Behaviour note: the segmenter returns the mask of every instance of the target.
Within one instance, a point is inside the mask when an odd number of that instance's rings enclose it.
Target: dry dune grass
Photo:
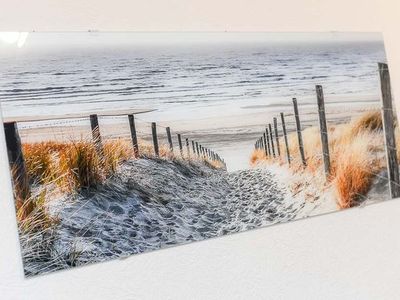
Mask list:
[[[372,110],[374,111],[368,111],[363,114],[363,115],[356,119],[352,122],[351,127],[350,133],[353,137],[354,136],[361,132],[368,131],[382,130],[383,126],[382,121],[382,117],[381,112],[377,110]]]
[[[337,157],[333,168],[332,174],[338,197],[338,203],[341,208],[347,208],[357,204],[357,200],[368,192],[375,174],[380,170],[379,162],[374,152],[369,146],[381,138],[375,134],[361,133],[356,136],[352,142],[347,144],[347,147],[343,147],[339,149],[335,156]]]
[[[101,184],[118,170],[118,166],[125,161],[131,159],[135,159],[132,145],[130,140],[122,139],[115,139],[111,140],[106,140],[103,144],[103,148],[102,155],[99,155],[94,144],[90,141],[84,140],[65,142],[59,142],[51,141],[36,143],[27,143],[23,144],[23,151],[28,175],[32,185],[42,187],[41,192],[19,202],[24,204],[17,207],[17,212],[18,218],[21,224],[26,227],[38,227],[34,224],[48,224],[49,222],[43,209],[43,203],[48,187],[56,187],[61,193],[68,193],[87,188],[93,188]],[[170,150],[168,146],[162,144],[159,148],[159,158],[169,160],[201,161],[214,168],[223,168],[223,165],[219,162],[206,159],[200,159],[193,156],[189,157],[185,152],[177,154]],[[155,157],[154,149],[152,144],[143,140],[139,140],[139,150],[140,156],[150,158]]]
[[[329,183],[334,185],[337,195],[338,204],[340,208],[347,208],[356,205],[360,199],[368,192],[375,175],[385,166],[384,145],[382,126],[382,120],[380,111],[366,111],[359,117],[352,120],[348,123],[328,127],[329,146],[331,161],[331,172],[328,179]],[[303,167],[298,147],[297,134],[292,132],[288,137],[289,143],[289,150],[291,155],[292,161],[290,168],[295,172],[310,172],[318,176],[324,176],[320,133],[318,127],[310,127],[302,131],[307,167]],[[249,161],[253,164],[266,159],[263,154],[258,154],[259,150],[255,150]],[[281,156],[279,160],[281,164],[286,163],[286,153],[281,151]],[[400,135],[399,130],[396,130],[397,138],[398,143],[400,140]],[[398,147],[398,155],[400,158],[400,142]]]
[[[253,151],[251,155],[250,160],[251,165],[255,165],[258,161],[266,160],[267,158],[264,151],[259,149],[257,149]]]
[[[224,167],[224,165],[219,161],[215,160],[211,160],[207,158],[205,159],[204,160],[205,164],[214,169],[223,169]]]

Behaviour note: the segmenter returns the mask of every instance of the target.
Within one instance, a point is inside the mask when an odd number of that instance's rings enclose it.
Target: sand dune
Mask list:
[[[305,215],[306,203],[290,197],[283,182],[275,181],[276,176],[265,168],[257,168],[229,173],[206,166],[197,162],[170,161],[146,158],[127,162],[122,165],[120,170],[102,186],[96,190],[88,191],[49,201],[48,208],[51,215],[59,218],[59,224],[50,231],[21,236],[25,269],[28,275],[43,273],[96,261],[102,261],[175,245],[241,231],[275,223],[288,221]]]

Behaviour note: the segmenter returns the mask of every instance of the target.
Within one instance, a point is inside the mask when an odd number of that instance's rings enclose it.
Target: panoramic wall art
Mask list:
[[[0,33],[0,97],[24,270],[27,277],[206,239],[395,198],[400,195],[399,169],[400,139],[382,36],[375,33],[108,33],[97,32],[72,33]]]

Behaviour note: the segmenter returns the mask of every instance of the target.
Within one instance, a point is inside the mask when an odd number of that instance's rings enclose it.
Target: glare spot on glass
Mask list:
[[[13,45],[14,44],[19,48],[23,47],[23,46],[25,43],[29,33],[27,32],[0,32],[0,41],[5,44]]]

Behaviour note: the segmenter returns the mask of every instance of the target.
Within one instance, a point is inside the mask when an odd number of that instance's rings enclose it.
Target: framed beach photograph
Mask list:
[[[92,32],[0,32],[0,100],[25,276],[32,276],[183,244],[383,201],[400,196],[399,160],[400,136],[382,35],[378,33],[342,32],[294,33],[246,32]]]

